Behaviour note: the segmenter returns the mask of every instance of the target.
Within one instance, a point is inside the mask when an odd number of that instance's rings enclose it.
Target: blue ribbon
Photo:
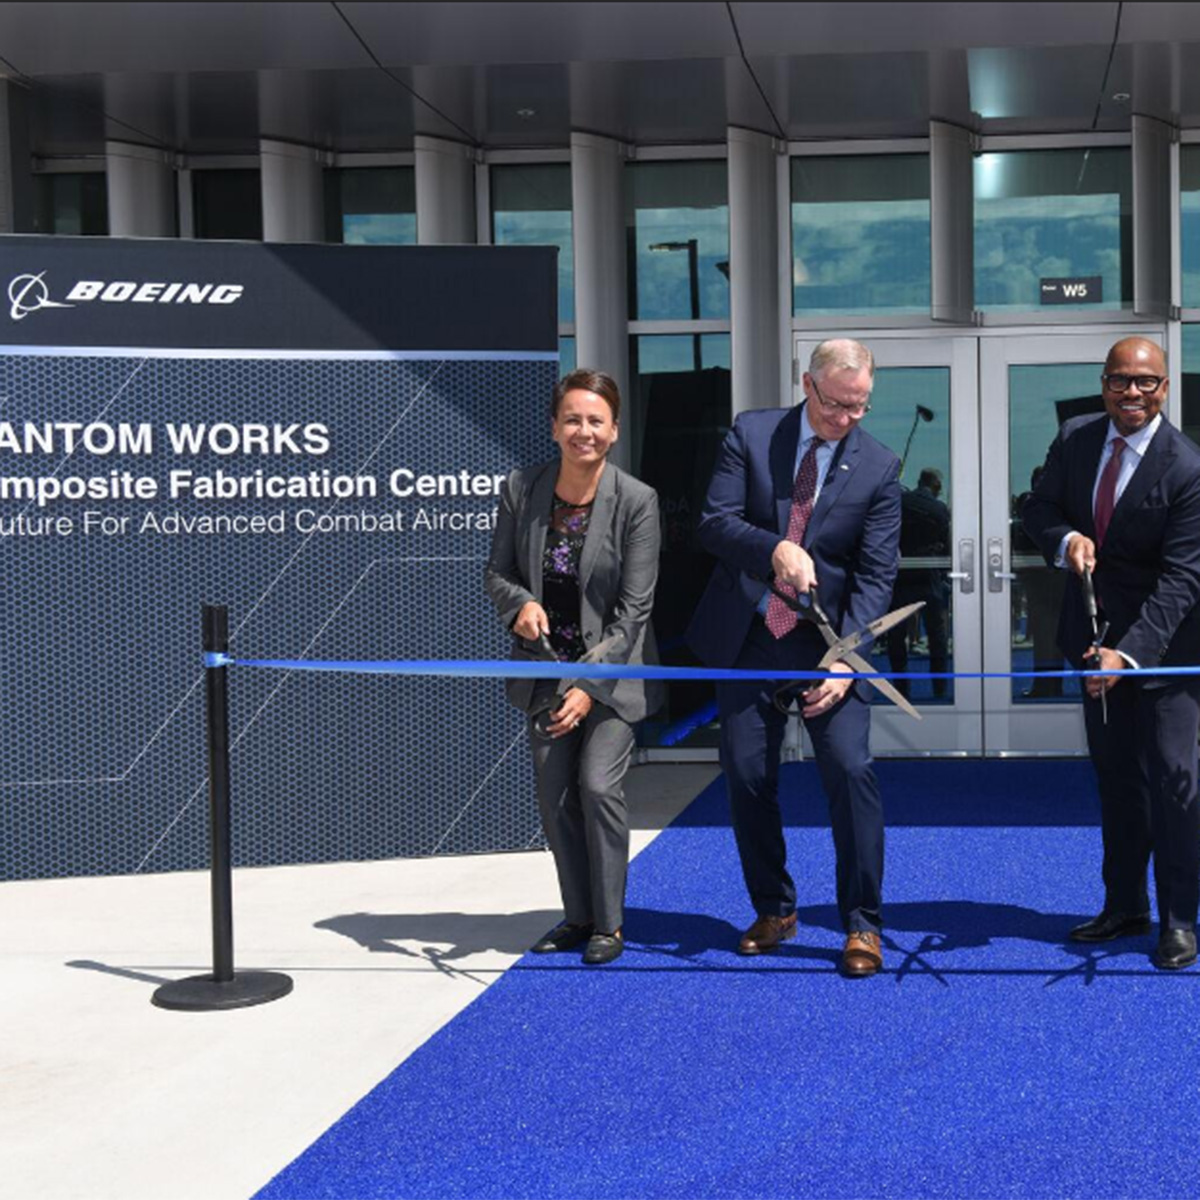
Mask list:
[[[828,671],[760,671],[652,665],[557,663],[532,660],[325,660],[303,659],[241,659],[225,653],[206,652],[203,663],[207,669],[234,666],[293,671],[337,672],[407,676],[552,680],[567,679],[606,680],[633,679],[679,681],[821,680],[830,677]],[[1191,676],[1200,674],[1200,665],[1112,670],[1057,670],[994,672],[838,672],[839,677],[858,679],[882,677],[894,680],[1073,678],[1096,676],[1140,677]]]

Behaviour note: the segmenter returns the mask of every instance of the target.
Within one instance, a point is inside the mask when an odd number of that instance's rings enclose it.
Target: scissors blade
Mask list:
[[[1099,647],[1107,633],[1108,625],[1106,620],[1102,631],[1100,625],[1098,607],[1092,570],[1084,566],[1081,577],[1081,582],[1085,611],[1091,622],[1093,638],[1093,645]],[[1100,699],[1103,725],[1107,725],[1107,708],[1106,693],[1101,690]],[[1098,652],[1095,658],[1095,665],[1100,666]]]
[[[809,592],[807,605],[780,592],[772,582],[769,587],[804,618],[816,625],[829,648],[818,664],[818,670],[825,670],[835,661],[844,661],[860,674],[874,676],[867,681],[906,713],[918,720],[922,719],[920,714],[890,681],[878,676],[871,664],[853,651],[868,631],[873,636],[892,627],[923,606],[925,602],[918,602],[888,614],[869,624],[866,629],[839,639],[833,629],[828,617],[821,608],[814,592]]]
[[[855,650],[864,640],[877,637],[881,634],[902,623],[925,606],[925,601],[919,601],[902,607],[876,619],[866,625],[863,629],[842,638],[833,643],[829,643],[830,648],[821,665],[826,666],[843,652]]]
[[[840,640],[827,619],[817,619],[810,616],[809,621],[816,626],[827,645],[828,649],[821,661],[822,668],[840,656],[839,650],[843,639]]]
[[[866,681],[878,690],[904,712],[918,720],[922,720],[921,715],[909,701],[894,685],[890,680],[878,675],[872,665],[855,652],[850,652],[842,656],[843,660],[857,672],[870,677]]]
[[[925,607],[926,601],[918,601],[892,611],[869,623],[859,635],[860,639],[865,635],[869,635],[873,638],[900,624]]]

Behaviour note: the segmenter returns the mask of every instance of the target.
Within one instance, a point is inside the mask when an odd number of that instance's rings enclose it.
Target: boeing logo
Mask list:
[[[229,305],[241,299],[245,285],[222,283],[147,282],[82,280],[73,285],[63,303],[50,299],[49,290],[43,278],[45,271],[38,274],[23,274],[11,279],[8,290],[11,320],[19,320],[43,308],[71,308],[80,303],[98,300],[103,303],[214,304]]]
[[[10,316],[12,320],[21,320],[26,316],[43,308],[66,308],[74,305],[54,301],[49,298],[49,290],[43,279],[44,272],[38,275],[26,274],[18,276],[11,280],[8,289],[8,296],[10,303]]]

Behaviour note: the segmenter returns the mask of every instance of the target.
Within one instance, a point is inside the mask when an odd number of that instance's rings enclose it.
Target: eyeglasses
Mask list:
[[[865,416],[871,409],[870,401],[854,404],[846,404],[825,398],[818,387],[815,378],[809,376],[816,396],[823,410],[827,413],[835,415],[843,415],[853,420],[858,420]]]
[[[1116,393],[1122,393],[1127,391],[1131,383],[1143,394],[1149,394],[1155,392],[1168,377],[1163,376],[1148,375],[1105,374],[1101,378],[1108,389]]]

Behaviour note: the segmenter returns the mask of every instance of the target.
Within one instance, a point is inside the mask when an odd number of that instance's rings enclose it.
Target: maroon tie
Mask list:
[[[823,439],[813,437],[802,459],[795,479],[786,538],[797,545],[801,544],[814,504],[817,481],[817,451],[824,443]],[[768,630],[777,638],[781,638],[791,631],[798,622],[797,614],[779,597],[772,594],[768,603],[765,620]],[[776,584],[780,590],[791,596],[796,596],[795,588],[781,581]]]
[[[1099,481],[1095,501],[1094,520],[1097,549],[1102,545],[1116,504],[1116,487],[1121,468],[1121,460],[1126,444],[1122,438],[1118,437],[1112,440],[1111,454]]]

